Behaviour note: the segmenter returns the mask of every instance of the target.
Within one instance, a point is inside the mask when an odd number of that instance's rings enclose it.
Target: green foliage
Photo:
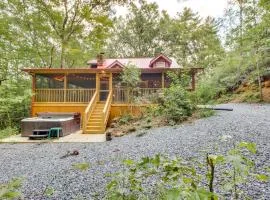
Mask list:
[[[21,194],[19,191],[22,185],[22,179],[18,178],[14,178],[16,179],[13,179],[9,182],[5,184],[0,184],[0,199],[6,200],[13,199],[17,199],[23,196]]]
[[[121,116],[118,121],[119,124],[122,125],[126,124],[132,120],[133,118],[131,114],[125,114]]]
[[[2,139],[8,137],[12,135],[14,135],[18,133],[18,129],[10,127],[8,127],[2,130],[0,130],[0,139]]]
[[[199,109],[199,112],[198,110],[200,118],[205,118],[215,115],[215,111],[210,109]]]
[[[110,17],[113,5],[126,2],[125,0],[117,1],[112,0],[84,2],[86,1],[65,1],[57,0],[51,1],[29,0],[20,1],[16,0],[10,0],[8,1],[2,1],[0,5],[3,12],[1,12],[0,19],[7,31],[3,31],[3,41],[1,41],[4,47],[1,53],[1,59],[5,60],[8,64],[29,66],[74,67],[74,65],[84,65],[89,55],[96,55],[96,52],[101,50],[105,40],[108,36],[108,29],[113,25]]]
[[[46,189],[44,193],[47,197],[49,197],[53,195],[54,193],[55,192],[53,187],[50,187],[46,188]]]
[[[196,171],[192,164],[185,162],[180,159],[170,159],[167,157],[156,155],[154,158],[146,157],[137,162],[130,160],[124,160],[125,167],[122,172],[114,174],[112,181],[107,186],[107,194],[106,199],[122,199],[120,198],[129,199],[176,199],[192,199],[200,196],[203,199],[208,199],[213,194],[198,186],[200,176],[196,174]],[[148,179],[156,177],[159,181],[150,187],[146,187]]]
[[[168,121],[179,122],[183,121],[187,119],[187,117],[191,116],[195,108],[191,100],[190,95],[186,89],[187,83],[188,83],[185,75],[183,74],[182,73],[180,77],[172,73],[168,75],[170,76],[172,82],[169,88],[165,89],[162,105],[160,106],[163,114],[167,119]]]
[[[85,171],[89,169],[90,168],[90,164],[86,162],[82,162],[84,163],[77,163],[72,165],[74,169],[80,170],[81,171]]]
[[[158,5],[155,3],[149,3],[145,0],[141,0],[138,4],[134,3],[130,3],[129,12],[126,16],[117,18],[113,30],[111,30],[111,38],[107,47],[108,54],[114,56],[127,57],[154,56],[157,54],[162,52],[168,55],[173,56],[178,60],[180,65],[184,67],[215,67],[217,62],[220,58],[224,51],[217,34],[217,24],[215,20],[210,17],[204,20],[203,20],[195,13],[190,9],[186,8],[175,17],[172,18],[165,10],[160,14]]]
[[[139,5],[134,2],[130,2],[128,7],[129,13],[124,17],[120,17],[115,21],[115,25],[111,32],[111,38],[107,47],[108,54],[114,57],[130,57],[153,56],[160,52],[164,49],[160,43],[162,35],[162,28],[160,25],[161,17],[159,11],[158,5],[155,3],[149,3],[144,0],[140,0]]]
[[[0,129],[3,129],[7,127],[14,127],[18,129],[19,128],[20,120],[30,115],[29,114],[30,103],[31,91],[27,88],[29,87],[29,83],[30,82],[19,79],[21,80],[15,81],[6,81],[0,85]]]
[[[225,44],[227,48],[227,52],[223,56],[223,58],[218,61],[215,68],[209,68],[199,82],[198,85],[197,93],[200,99],[201,103],[207,103],[213,101],[221,96],[221,95],[234,92],[240,85],[247,82],[255,84],[257,88],[257,95],[251,95],[249,94],[245,97],[243,97],[243,101],[257,101],[258,99],[262,100],[262,91],[261,80],[263,75],[267,73],[267,69],[269,65],[270,56],[269,51],[269,34],[266,33],[270,23],[269,18],[268,2],[263,0],[259,1],[247,0],[245,1],[233,1],[228,6],[226,14],[222,20],[222,25],[228,30],[223,34],[227,35]]]
[[[128,63],[124,68],[121,74],[121,80],[122,84],[126,86],[127,90],[127,93],[128,103],[134,103],[135,99],[135,92],[138,87],[139,84],[141,80],[141,73],[140,69],[136,66],[130,63]]]
[[[268,177],[263,174],[258,174],[254,173],[254,162],[249,158],[247,153],[256,153],[256,145],[252,143],[241,142],[234,148],[230,150],[224,155],[217,155],[211,154],[207,155],[207,163],[208,169],[206,173],[203,169],[205,165],[193,159],[185,160],[178,158],[170,158],[165,156],[157,155],[153,157],[145,157],[138,161],[128,160],[123,161],[123,166],[122,170],[112,175],[112,180],[107,186],[106,199],[125,199],[129,200],[142,199],[170,199],[174,200],[178,199],[193,200],[193,199],[214,200],[219,198],[223,199],[223,193],[231,194],[225,198],[242,199],[248,198],[241,189],[243,185],[255,177],[259,181],[267,181]],[[205,184],[203,176],[210,182]],[[216,177],[216,174],[222,174],[222,177]],[[213,191],[219,191],[220,193],[216,193]]]
[[[134,65],[130,63],[128,64],[127,64],[123,70],[122,74],[121,75],[121,79],[123,84],[127,86],[129,88],[136,88],[141,80],[140,77],[141,73],[137,66]]]

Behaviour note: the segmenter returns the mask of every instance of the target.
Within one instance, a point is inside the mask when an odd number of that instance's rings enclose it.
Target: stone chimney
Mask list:
[[[104,65],[104,53],[102,52],[98,54],[97,57],[97,66],[98,68],[102,68]]]

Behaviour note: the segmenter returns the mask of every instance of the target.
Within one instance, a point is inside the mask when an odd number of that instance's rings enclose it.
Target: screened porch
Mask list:
[[[121,83],[121,78],[119,73],[101,74],[94,73],[90,74],[83,73],[81,74],[75,73],[73,74],[36,74],[33,80],[33,101],[39,103],[89,103],[91,100],[96,90],[98,90],[100,94],[100,98],[106,99],[108,93],[112,89],[113,99],[113,103],[122,103],[135,102],[148,103],[150,102],[163,92],[163,87],[168,87],[169,83],[168,78],[161,73],[151,74],[141,74],[141,82],[136,89],[134,89],[131,93],[127,87]],[[111,79],[106,79],[106,77],[111,77]]]

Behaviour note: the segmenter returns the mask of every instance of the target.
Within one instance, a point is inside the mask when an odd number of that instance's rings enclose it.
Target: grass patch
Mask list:
[[[72,165],[74,169],[80,170],[81,171],[85,171],[89,169],[90,168],[90,164],[86,162],[82,163],[77,163]]]
[[[13,179],[9,182],[5,184],[0,184],[0,199],[17,199],[21,197],[22,196],[20,192],[18,190],[21,188],[22,184],[22,179],[18,178],[14,178],[16,179]]]
[[[214,110],[208,109],[200,109],[199,112],[199,117],[201,118],[205,118],[210,117],[214,115],[215,115],[216,112]]]
[[[8,137],[12,135],[18,134],[18,130],[16,128],[8,127],[2,130],[0,130],[0,139],[3,139]]]

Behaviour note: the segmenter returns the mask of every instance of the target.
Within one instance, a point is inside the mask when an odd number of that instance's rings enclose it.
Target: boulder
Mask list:
[[[270,80],[268,80],[264,82],[264,87],[268,87],[266,88],[270,87]]]
[[[113,132],[113,136],[116,137],[121,137],[126,134],[121,131],[115,131],[117,132]]]
[[[114,128],[117,127],[117,124],[114,122],[110,124],[110,128]]]

